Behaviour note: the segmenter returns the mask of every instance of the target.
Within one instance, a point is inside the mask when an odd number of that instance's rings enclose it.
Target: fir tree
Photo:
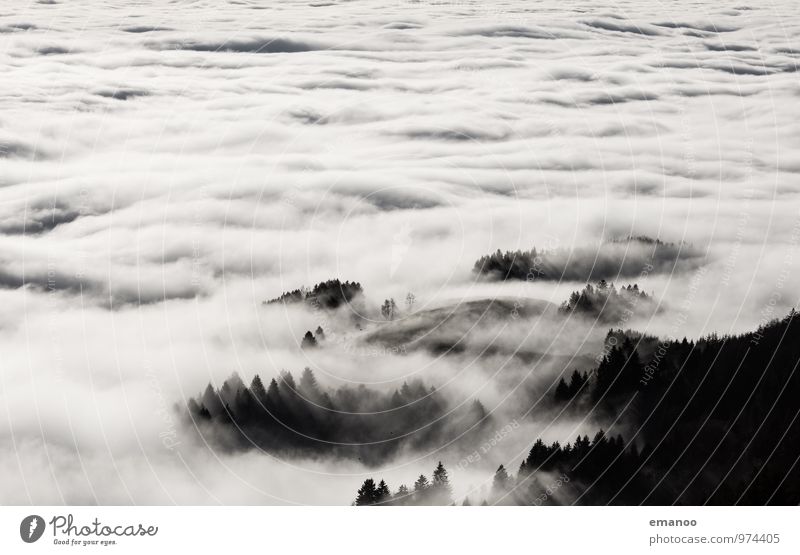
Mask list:
[[[375,504],[378,498],[377,488],[373,479],[368,477],[364,482],[360,489],[358,490],[355,505],[362,506]]]
[[[449,479],[447,471],[440,460],[437,466],[433,473],[433,477],[431,485],[431,503],[437,505],[447,505],[453,502],[452,495],[452,488],[449,482]]]
[[[388,486],[384,480],[382,479],[379,483],[375,491],[375,504],[384,504],[388,503],[391,499],[391,494]]]
[[[307,331],[303,337],[301,343],[301,348],[305,349],[317,347],[318,345],[317,341],[311,331]]]
[[[497,501],[504,497],[510,490],[510,478],[506,470],[503,465],[500,465],[495,474],[493,479],[492,490],[492,495],[494,500]]]

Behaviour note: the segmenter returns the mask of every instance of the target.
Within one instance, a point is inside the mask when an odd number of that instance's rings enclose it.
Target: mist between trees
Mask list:
[[[573,415],[596,413],[601,421],[613,423],[613,434],[600,430],[591,438],[581,435],[571,443],[532,441],[532,447],[514,475],[503,464],[495,473],[489,493],[453,500],[446,465],[440,462],[430,480],[423,475],[414,484],[392,491],[384,481],[366,480],[359,490],[355,504],[574,504],[795,504],[800,501],[800,478],[795,462],[800,455],[800,427],[796,402],[799,394],[800,326],[795,311],[743,335],[665,341],[633,332],[611,331],[606,340],[615,339],[597,368],[553,385],[550,403]],[[256,447],[274,452],[358,459],[369,465],[381,466],[402,448],[417,451],[457,439],[463,453],[475,452],[495,430],[479,400],[450,413],[448,401],[422,382],[406,383],[394,392],[382,392],[361,386],[327,390],[318,384],[311,370],[305,369],[298,385],[288,372],[265,387],[257,375],[248,388],[235,376],[217,390],[209,386],[201,397],[189,403],[189,413],[198,429],[229,451]],[[556,480],[560,486],[543,497],[541,492]]]

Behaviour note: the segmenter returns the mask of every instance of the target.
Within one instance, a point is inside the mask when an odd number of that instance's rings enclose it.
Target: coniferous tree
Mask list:
[[[563,378],[561,378],[555,390],[554,396],[556,401],[566,401],[571,398],[570,393],[569,387]]]
[[[222,412],[223,408],[223,403],[217,391],[216,392],[209,382],[202,396],[202,404],[208,411],[212,418]]]
[[[257,373],[253,379],[250,386],[250,391],[257,402],[263,405],[266,401],[267,397],[267,392],[260,377]]]
[[[414,504],[421,505],[427,505],[429,500],[429,494],[430,484],[428,478],[421,474],[414,484],[414,494],[413,498]]]
[[[221,386],[230,402],[223,403],[220,392],[209,384],[202,396],[188,401],[187,407],[197,422],[209,421],[196,431],[226,448],[237,449],[259,448],[271,452],[312,455],[357,456],[367,464],[379,464],[402,448],[436,444],[444,434],[469,432],[478,429],[470,407],[463,407],[451,418],[440,418],[447,412],[448,404],[434,389],[415,379],[401,388],[407,399],[399,392],[386,392],[365,387],[342,386],[337,389],[327,391],[320,387],[310,369],[305,369],[298,385],[291,373],[285,372],[270,380],[265,392],[261,377],[254,377],[249,389],[236,377],[230,378]],[[378,441],[388,435],[428,427],[423,434],[407,434],[409,439],[390,443]],[[376,417],[363,417],[363,412],[371,412]],[[227,429],[214,430],[212,426],[227,426]],[[209,406],[217,408],[210,412]]]
[[[355,505],[362,506],[375,504],[377,500],[377,489],[374,480],[371,478],[367,478],[364,482],[359,490],[355,501]]]
[[[416,299],[415,295],[413,293],[409,292],[406,297],[406,308],[410,313],[415,303]]]
[[[574,370],[573,374],[572,374],[568,388],[568,393],[571,399],[582,393],[584,386],[588,379],[585,373],[583,374],[579,373],[578,370]]]
[[[317,341],[311,331],[307,331],[303,337],[301,343],[301,348],[305,349],[317,347],[318,345]]]
[[[267,391],[267,401],[270,409],[276,411],[280,410],[282,403],[281,391],[277,382],[274,378],[270,382]]]
[[[401,485],[396,492],[393,497],[393,504],[398,505],[408,505],[411,501],[411,495],[407,486],[405,485]]]
[[[387,504],[391,499],[391,494],[388,486],[384,480],[382,479],[379,483],[375,491],[375,504]]]
[[[501,464],[494,475],[492,487],[492,496],[495,502],[501,500],[510,490],[511,480],[504,466]]]
[[[312,400],[318,400],[320,393],[319,386],[313,371],[307,367],[303,371],[300,381],[300,390],[303,394],[303,395]]]
[[[384,318],[385,319],[390,321],[394,319],[397,312],[397,306],[394,299],[386,299],[383,304],[381,308],[381,313]]]
[[[283,390],[288,393],[293,393],[297,391],[297,387],[294,378],[290,372],[282,372],[280,377],[281,379],[281,385],[284,386]]]
[[[431,503],[437,505],[447,505],[453,502],[452,495],[452,488],[449,482],[449,479],[447,471],[440,460],[437,466],[433,473],[432,481],[430,486],[431,490]]]
[[[551,454],[551,452],[541,439],[537,439],[531,449],[525,462],[529,471],[536,471],[542,469],[547,462]]]

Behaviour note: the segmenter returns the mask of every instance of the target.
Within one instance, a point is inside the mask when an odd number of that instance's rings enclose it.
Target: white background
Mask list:
[[[285,553],[289,550],[306,553],[347,554],[375,551],[388,554],[413,552],[432,553],[490,553],[509,550],[517,554],[552,552],[563,553],[587,548],[600,553],[689,552],[712,553],[798,553],[798,509],[794,507],[761,508],[599,507],[433,507],[429,508],[283,507],[1,507],[0,553],[96,552],[123,553],[166,552],[221,553],[231,550],[264,553]],[[155,537],[119,538],[117,545],[104,547],[56,546],[49,523],[52,516],[73,513],[76,525],[89,524],[96,518],[106,525],[132,524],[155,525],[160,529]],[[738,533],[780,533],[780,543],[739,545],[661,545],[649,547],[649,537],[657,534],[694,536],[733,535]],[[48,521],[48,528],[38,542],[26,545],[19,537],[19,526],[22,518],[36,513]],[[697,526],[686,528],[653,528],[649,524],[650,519],[679,519],[696,519]]]

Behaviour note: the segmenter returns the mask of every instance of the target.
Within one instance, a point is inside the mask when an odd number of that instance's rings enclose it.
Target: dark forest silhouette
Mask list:
[[[603,280],[638,277],[645,273],[668,273],[678,270],[686,270],[698,267],[702,261],[702,254],[688,245],[664,242],[644,236],[631,237],[605,242],[597,246],[587,246],[570,249],[538,249],[497,252],[481,257],[475,262],[473,270],[476,274],[494,279],[536,281],[536,280],[593,282]]]
[[[189,413],[199,432],[221,447],[232,450],[259,448],[270,452],[311,456],[335,456],[359,460],[368,465],[379,464],[402,448],[423,448],[427,446],[438,446],[464,434],[468,437],[479,432],[489,421],[482,403],[476,400],[453,408],[442,394],[418,380],[406,382],[397,390],[386,392],[360,386],[345,386],[330,390],[320,386],[311,370],[306,367],[298,383],[288,371],[265,385],[257,374],[248,387],[236,374],[230,378],[217,390],[210,383],[202,395],[188,402]]]
[[[267,301],[263,304],[271,304],[284,303],[288,304],[299,303],[304,303],[315,309],[334,309],[351,302],[364,293],[360,283],[347,281],[342,282],[338,279],[332,279],[317,284],[310,289],[302,288],[283,293],[278,297]]]
[[[569,385],[561,381],[557,402],[572,404],[576,396],[583,396],[601,415],[631,436],[627,442],[622,436],[598,431],[591,440],[585,435],[563,445],[557,442],[549,445],[537,438],[514,478],[501,465],[494,476],[492,490],[483,504],[550,505],[554,504],[747,505],[795,505],[800,503],[800,406],[797,401],[800,396],[800,322],[794,310],[786,317],[762,326],[755,332],[723,337],[714,335],[693,342],[686,339],[660,342],[642,358],[636,344],[647,338],[637,334],[613,345],[591,375],[574,373]],[[462,504],[473,504],[466,498]]]
[[[651,314],[655,308],[655,304],[650,296],[640,290],[637,284],[629,285],[617,289],[614,284],[601,280],[594,286],[588,283],[583,290],[572,292],[568,300],[560,306],[559,311],[563,314],[580,314],[592,317],[606,322],[626,320],[634,316]]]
[[[430,481],[425,475],[419,475],[410,490],[407,485],[401,485],[393,495],[386,482],[382,480],[376,485],[372,478],[366,479],[357,493],[354,504],[359,506],[370,505],[396,506],[449,505],[454,503],[448,473],[441,461],[440,461],[434,470]]]

